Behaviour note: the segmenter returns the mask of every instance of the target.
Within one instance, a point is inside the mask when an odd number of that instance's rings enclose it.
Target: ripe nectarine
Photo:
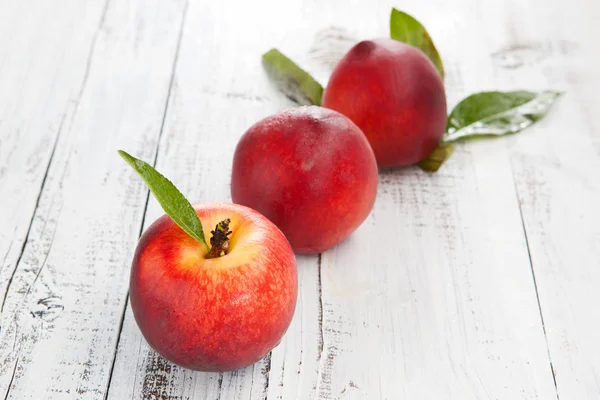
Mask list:
[[[375,157],[364,135],[354,123],[338,112],[315,106],[290,109],[257,122],[243,135],[236,148],[233,161],[231,192],[233,202],[245,205],[259,211],[277,225],[287,237],[295,252],[307,254],[319,253],[336,245],[345,239],[366,219],[374,204],[378,180],[378,174]]]
[[[213,240],[210,253],[166,215],[154,222],[143,234],[136,249],[131,272],[130,289],[130,300],[135,319],[143,335],[152,348],[171,361],[183,367],[204,371],[228,371],[245,367],[259,360],[277,345],[290,324],[295,308],[297,293],[297,274],[295,256],[286,238],[276,226],[254,210],[239,205],[220,203],[204,203],[194,205],[197,214],[206,226],[217,226],[212,237],[223,227],[228,246],[217,254],[211,254],[216,244]]]
[[[406,166],[417,163],[427,157],[439,144],[446,127],[447,112],[444,86],[440,75],[432,63],[423,52],[407,44],[390,39],[379,39],[360,42],[351,49],[336,66],[324,91],[322,106],[341,112],[358,125],[367,137],[373,149],[379,166],[384,167]]]

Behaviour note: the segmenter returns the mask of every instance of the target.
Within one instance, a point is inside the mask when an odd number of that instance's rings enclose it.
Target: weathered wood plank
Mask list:
[[[0,257],[0,310],[4,310],[4,304],[32,224],[32,219],[52,156],[60,133],[72,117],[80,96],[80,89],[86,80],[89,54],[97,35],[97,28],[106,6],[103,1],[86,2],[72,1],[66,2],[63,12],[56,14],[51,20],[47,18],[56,7],[51,4],[32,1],[4,2],[0,7],[0,112]],[[0,365],[0,398],[5,396],[15,368],[14,360],[2,358]],[[0,343],[11,339],[5,319],[0,327]]]
[[[3,330],[0,345],[0,359],[5,360],[0,376],[0,382],[10,383],[8,398],[20,399],[63,398],[99,399],[105,396],[125,304],[129,261],[138,236],[147,192],[114,151],[121,146],[146,158],[153,158],[162,122],[179,35],[184,5],[183,1],[126,1],[114,0],[107,4],[106,15],[90,28],[75,27],[82,32],[92,29],[96,36],[87,61],[87,71],[76,96],[72,117],[65,120],[34,218],[28,240],[9,289],[1,319]],[[70,31],[63,41],[79,43],[78,34]],[[51,91],[43,102],[54,101]],[[86,15],[78,9],[79,19]],[[54,6],[52,15],[61,11]]]
[[[554,398],[555,394],[524,241],[510,174],[505,153],[491,148],[462,152],[437,177],[427,176],[418,170],[383,173],[379,199],[370,221],[358,231],[352,239],[333,251],[324,254],[322,269],[325,355],[321,358],[318,396],[327,399],[339,396],[400,399],[423,398]],[[382,237],[395,238],[384,246],[368,246],[369,240]],[[501,187],[507,194],[498,196],[494,191]]]
[[[321,255],[315,259],[314,257],[298,257],[299,279],[299,293],[297,310],[291,325],[281,344],[272,352],[269,378],[268,399],[315,399],[318,376],[318,364],[323,355],[323,317],[321,299]]]
[[[600,91],[600,54],[598,50],[600,3],[578,0],[567,3],[535,1],[529,2],[510,2],[494,9],[486,10],[486,20],[494,14],[495,25],[487,27],[495,38],[494,32],[508,31],[510,35],[493,40],[493,46],[501,56],[493,59],[498,85],[514,87],[553,88],[564,90],[565,94],[547,119],[531,130],[509,141],[515,180],[529,246],[558,394],[561,399],[600,399],[600,343],[597,338],[600,322],[600,294],[597,289],[600,285],[600,227],[599,223],[600,182],[597,176],[600,171],[600,132],[594,116],[600,106],[598,95]]]

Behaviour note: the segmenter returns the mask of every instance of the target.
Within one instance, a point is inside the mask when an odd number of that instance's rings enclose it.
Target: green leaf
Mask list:
[[[446,160],[450,157],[454,150],[455,145],[451,143],[449,144],[442,144],[437,147],[427,158],[418,163],[418,166],[423,170],[430,172],[436,172]]]
[[[444,70],[442,61],[436,48],[430,36],[421,23],[410,15],[396,9],[392,8],[390,19],[390,37],[395,40],[409,44],[423,51],[433,63],[438,70],[443,79],[444,76]]]
[[[190,236],[203,244],[208,248],[204,235],[202,224],[190,202],[183,195],[170,181],[157,171],[149,164],[130,155],[124,151],[120,150],[117,152],[143,179],[163,209],[170,218]]]
[[[467,97],[454,108],[448,119],[447,131],[444,136],[443,143],[449,143],[474,137],[487,136],[497,136],[519,132],[532,125],[546,115],[550,107],[561,93],[553,91],[544,91],[539,93],[524,91],[515,91],[513,92],[482,92]]]
[[[538,93],[525,91],[515,91],[513,92],[482,92],[467,97],[456,106],[448,118],[447,130],[440,145],[436,148],[432,154],[418,164],[423,169],[427,171],[437,171],[450,156],[452,143],[475,138],[492,137],[520,132],[544,117],[555,101],[563,93],[554,91],[543,91]]]
[[[263,65],[268,75],[277,85],[280,90],[290,99],[302,105],[321,105],[321,100],[323,91],[323,87],[310,75],[291,60],[276,49],[272,49],[262,56]]]

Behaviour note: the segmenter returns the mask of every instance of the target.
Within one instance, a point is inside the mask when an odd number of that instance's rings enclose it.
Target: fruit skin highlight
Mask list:
[[[297,299],[297,273],[295,256],[283,233],[273,224],[254,210],[238,205],[222,203],[200,203],[193,206],[205,227],[215,227],[219,222],[229,218],[231,232],[228,253],[221,257],[205,259],[206,247],[189,236],[166,215],[154,222],[143,234],[138,244],[133,262],[130,283],[130,301],[136,321],[143,335],[152,348],[169,360],[183,367],[203,371],[230,371],[248,366],[259,360],[278,344],[291,322]]]
[[[335,246],[349,236],[366,218],[374,205],[378,181],[378,173],[374,154],[364,135],[354,123],[340,113],[317,106],[291,108],[257,122],[242,136],[236,148],[233,160],[231,188],[232,202],[251,207],[267,217],[281,229],[288,239],[295,252],[299,254],[316,254]]]
[[[447,120],[446,98],[442,78],[433,64],[423,52],[412,46],[398,41],[386,38],[363,41],[357,44],[343,57],[334,69],[323,95],[322,106],[341,112],[348,117],[361,128],[367,137],[374,151],[379,167],[398,167],[412,165],[425,159],[439,144],[445,131]]]

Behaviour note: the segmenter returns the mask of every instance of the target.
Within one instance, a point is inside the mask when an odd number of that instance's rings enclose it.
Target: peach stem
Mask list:
[[[233,233],[229,229],[229,225],[231,220],[228,218],[216,224],[215,230],[211,231],[212,236],[210,240],[211,247],[209,251],[205,256],[205,258],[214,258],[221,257],[227,254],[229,249],[229,237],[227,237]]]

